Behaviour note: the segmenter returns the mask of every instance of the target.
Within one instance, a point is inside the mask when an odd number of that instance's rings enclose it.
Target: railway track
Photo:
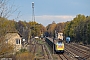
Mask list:
[[[57,54],[58,58],[58,60],[77,60],[77,59],[70,56],[68,52],[67,54],[66,50],[63,54]]]
[[[63,54],[58,54],[60,60],[70,60]]]
[[[90,48],[90,45],[87,45],[88,48]]]
[[[41,50],[44,57],[42,58],[44,59],[48,59],[50,57],[48,55],[45,47],[44,44],[41,44],[38,42],[35,43],[38,44],[40,47],[41,45]]]
[[[65,51],[68,56],[70,60],[78,60],[74,57],[76,56],[78,56],[71,51],[66,49],[65,50]]]
[[[46,49],[44,45],[42,45],[42,49],[44,53],[44,58],[49,59],[49,57]]]
[[[45,45],[42,45],[42,47],[44,54],[45,59],[53,60],[53,59],[50,52]]]
[[[69,53],[70,57],[75,58],[73,59],[79,60],[80,58],[79,52],[78,54],[77,51],[69,47],[66,47],[66,51]],[[82,59],[81,58],[81,60],[82,60]]]
[[[76,48],[78,48],[84,52],[82,53],[89,54],[84,56],[83,58],[87,59],[90,58],[90,48],[85,46],[74,44],[71,45],[78,47]]]
[[[42,43],[38,40],[33,39],[31,42],[30,47],[30,52],[34,54],[35,54],[35,59],[44,60],[53,60],[53,59],[50,52],[49,51],[45,44],[45,41],[42,41]],[[39,49],[38,50],[38,48],[39,48]]]
[[[87,51],[88,50],[84,51],[82,46],[81,50],[79,45],[79,47],[76,45],[69,44],[65,44],[65,50],[64,54],[58,54],[59,59],[58,60],[84,60],[89,58],[90,56],[87,52]],[[34,41],[36,40],[31,41],[33,42],[30,47],[30,52],[34,54],[35,54],[36,58],[35,56],[35,59],[48,60],[53,60],[53,57],[52,57],[50,52],[48,50],[47,45],[46,47],[45,42],[43,43],[37,41],[39,40]],[[38,51],[38,46],[40,48]],[[68,55],[69,55],[69,56],[68,57]],[[40,56],[40,57],[39,58],[39,56]],[[72,57],[71,58],[71,56],[72,56]],[[72,59],[72,58],[73,58],[74,59]]]
[[[74,43],[72,45],[77,47],[88,52],[90,52],[90,48],[82,45],[78,45]]]
[[[31,42],[31,43],[30,47],[31,45],[30,50],[30,52],[34,54],[35,54],[36,46],[36,42],[33,38]]]
[[[90,49],[88,47],[80,46],[82,45],[73,44],[69,44],[65,43],[65,49],[66,53],[65,51],[63,56],[63,54],[59,55],[57,56],[59,56],[59,60],[89,60],[90,56]],[[70,55],[68,56],[68,58],[66,54]]]
[[[72,53],[74,57],[80,60],[81,58],[81,60],[84,59],[88,59],[90,55],[90,54],[85,51],[84,50],[72,45],[68,44],[65,45],[67,46],[66,49],[72,51],[70,52],[74,52]]]
[[[33,43],[31,50],[30,51],[31,53],[35,53],[36,47],[35,43],[34,45]]]

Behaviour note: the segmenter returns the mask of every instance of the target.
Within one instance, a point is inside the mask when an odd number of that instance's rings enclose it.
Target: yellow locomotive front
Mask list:
[[[58,52],[64,53],[64,43],[62,41],[58,41],[55,46],[55,51]]]

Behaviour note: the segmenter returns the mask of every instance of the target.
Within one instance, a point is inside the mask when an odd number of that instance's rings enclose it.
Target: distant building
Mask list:
[[[21,42],[21,38],[22,39],[20,34],[16,32],[8,32],[5,36],[5,40],[7,40],[7,41],[10,45],[11,43],[14,48],[14,52],[16,52],[20,50],[22,46]]]
[[[63,33],[58,33],[57,35],[58,39],[64,40],[63,39]]]

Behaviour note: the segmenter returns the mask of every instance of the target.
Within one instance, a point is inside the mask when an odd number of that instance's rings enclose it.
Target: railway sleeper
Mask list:
[[[76,59],[81,60],[87,60],[85,58],[81,57],[77,56],[79,57],[75,57]]]
[[[47,53],[45,48],[43,44],[43,49],[45,58],[49,59],[48,58]]]
[[[84,57],[82,57],[86,59],[90,58],[90,54],[88,55],[87,55]]]

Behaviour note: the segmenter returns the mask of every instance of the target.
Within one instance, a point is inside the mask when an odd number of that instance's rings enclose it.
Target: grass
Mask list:
[[[16,55],[16,60],[34,60],[35,57],[34,54],[33,54],[29,52],[24,52]]]

